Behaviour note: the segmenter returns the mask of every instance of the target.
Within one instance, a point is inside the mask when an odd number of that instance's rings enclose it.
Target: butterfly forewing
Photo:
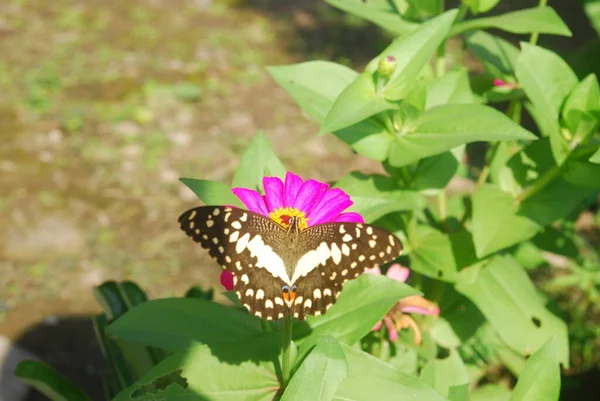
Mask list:
[[[362,274],[366,268],[370,268],[396,259],[402,253],[402,246],[399,240],[392,234],[385,230],[370,225],[358,223],[329,223],[311,227],[301,232],[300,241],[305,256],[298,261],[292,278],[298,288],[296,301],[292,313],[302,320],[307,315],[319,315],[325,313],[327,309],[334,304],[345,282]]]
[[[308,315],[322,315],[336,300],[345,282],[358,276],[367,268],[388,262],[398,257],[402,250],[401,243],[394,235],[380,228],[360,223],[331,223],[314,226],[299,232],[292,227],[285,229],[267,217],[241,209],[207,206],[188,210],[179,219],[182,230],[205,248],[216,261],[234,275],[234,288],[241,302],[251,313],[266,319],[278,319],[290,314],[302,320]],[[284,287],[289,293],[283,293]]]

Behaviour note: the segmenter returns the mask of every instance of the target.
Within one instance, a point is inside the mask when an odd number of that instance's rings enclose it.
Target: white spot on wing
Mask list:
[[[215,216],[218,216],[220,214],[220,210],[219,208],[215,208],[213,212],[214,217]]]
[[[238,229],[238,231],[242,227],[240,222],[239,221],[235,221],[231,223],[231,225],[234,229]]]
[[[244,273],[241,277],[241,281],[242,281],[246,284],[250,283],[249,282],[249,279],[247,275],[245,274]]]
[[[250,234],[248,233],[247,233],[242,236],[242,237],[238,239],[236,244],[236,248],[235,248],[237,253],[240,254],[244,251],[247,245],[250,238]]]
[[[344,242],[348,242],[352,240],[354,238],[349,234],[345,234],[342,238],[342,239]]]
[[[340,249],[336,243],[332,243],[331,246],[331,257],[335,264],[339,264],[341,260],[342,254]]]
[[[274,306],[273,301],[269,299],[268,298],[265,302],[265,307],[269,309],[272,309]]]
[[[247,221],[248,214],[246,213],[245,213],[240,217],[240,221],[245,222]]]
[[[235,231],[230,235],[229,240],[231,242],[236,242],[238,240],[240,232],[239,231]]]
[[[332,294],[331,290],[328,288],[327,288],[323,290],[323,295],[326,296],[331,296]]]
[[[283,299],[279,297],[275,297],[275,304],[280,305],[284,305]]]
[[[369,225],[366,229],[367,234],[372,235],[373,233],[373,228],[370,226]]]
[[[214,221],[212,220],[207,220],[206,222],[206,226],[210,228],[211,227],[214,225]]]
[[[307,308],[311,308],[312,306],[312,300],[310,299],[306,299],[306,301],[304,303],[304,307]]]
[[[378,243],[374,240],[369,240],[369,242],[368,243],[371,248],[374,248],[376,245]]]
[[[258,289],[260,290],[257,290],[256,294],[256,298],[257,300],[262,299],[263,299],[265,294],[263,290],[262,289]]]
[[[343,255],[348,256],[349,256],[350,252],[350,249],[348,245],[344,243],[341,246],[341,251]]]
[[[315,290],[314,288],[313,294],[313,298],[318,299],[322,298],[321,297],[321,293],[320,289],[316,288]]]
[[[189,217],[189,220],[193,220],[197,213],[196,210],[193,210]]]

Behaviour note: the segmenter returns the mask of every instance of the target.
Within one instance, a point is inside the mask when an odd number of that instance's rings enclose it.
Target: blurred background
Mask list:
[[[353,154],[333,136],[317,137],[318,128],[268,76],[263,67],[318,59],[331,60],[360,69],[393,39],[371,24],[341,12],[318,0],[214,0],[54,0],[1,0],[0,25],[0,361],[4,360],[0,388],[9,389],[12,364],[25,351],[51,364],[86,389],[93,399],[102,399],[99,377],[107,370],[95,341],[89,316],[100,311],[91,289],[106,280],[133,279],[153,297],[182,296],[192,283],[207,287],[218,284],[219,269],[180,232],[176,217],[187,208],[198,204],[193,193],[177,181],[179,177],[206,178],[229,183],[239,158],[258,129],[262,129],[287,168],[305,177],[329,181],[353,170],[380,171],[378,164]],[[600,47],[597,34],[581,0],[549,0],[575,35],[571,38],[542,36],[538,44],[557,50],[581,76],[600,69]],[[493,11],[498,14],[537,5],[537,1],[503,0]],[[457,58],[469,58],[457,40],[451,47]],[[595,373],[576,371],[586,383]],[[32,401],[45,399],[32,391],[26,399]],[[480,67],[473,63],[467,64],[475,74]],[[588,14],[600,9],[587,4]]]

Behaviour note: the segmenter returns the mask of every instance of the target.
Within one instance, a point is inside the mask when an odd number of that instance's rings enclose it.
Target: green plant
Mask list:
[[[332,133],[358,153],[381,163],[387,174],[352,173],[335,181],[335,186],[350,194],[354,203],[351,209],[367,222],[388,229],[403,241],[405,253],[398,261],[412,269],[411,286],[377,275],[364,275],[347,283],[335,305],[325,314],[292,323],[289,318],[271,322],[250,315],[240,306],[234,291],[227,294],[237,307],[229,307],[204,299],[165,299],[143,302],[118,316],[107,328],[98,324],[100,338],[125,344],[136,352],[123,354],[124,363],[133,363],[141,353],[147,361],[108,392],[114,400],[272,400],[357,400],[417,398],[421,400],[558,400],[560,391],[560,366],[570,367],[569,328],[554,312],[553,289],[575,287],[585,295],[585,311],[597,304],[599,280],[598,254],[590,240],[573,229],[573,221],[595,202],[600,186],[600,88],[595,74],[579,79],[564,60],[554,52],[535,45],[539,34],[571,35],[557,14],[542,0],[539,7],[492,17],[477,17],[495,6],[499,0],[463,1],[459,10],[444,11],[442,1],[326,1],[332,5],[366,19],[399,36],[360,73],[339,64],[322,61],[267,67],[268,72],[321,128],[321,134]],[[262,190],[263,176],[283,177],[286,170],[260,132],[242,157],[231,186]],[[416,316],[413,322],[422,338],[417,346],[414,335],[404,329],[397,338],[388,338],[397,327],[371,330],[391,309],[419,293],[440,306],[440,317]],[[186,178],[182,181],[207,205],[241,205],[226,183]],[[446,49],[447,39],[460,35],[486,71],[474,77],[464,67],[450,61]],[[544,261],[551,254],[568,259],[568,270],[538,288],[529,273],[554,271]],[[531,36],[520,47],[482,30],[489,27]],[[469,162],[467,144],[486,141],[484,163]],[[515,387],[501,385],[505,367],[517,380]],[[473,183],[465,191],[452,188],[453,178]],[[530,131],[520,124],[526,113],[536,124]]]

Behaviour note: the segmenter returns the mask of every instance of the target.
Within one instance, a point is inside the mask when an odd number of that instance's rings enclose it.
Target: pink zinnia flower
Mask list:
[[[349,195],[339,188],[330,188],[329,184],[311,180],[304,181],[297,175],[287,172],[284,183],[279,177],[263,177],[264,196],[256,191],[245,188],[233,188],[232,191],[250,211],[269,217],[284,227],[288,227],[289,217],[300,217],[300,227],[304,229],[311,226],[331,222],[347,222],[364,223],[362,216],[355,212],[343,212],[353,204]],[[231,273],[224,270],[221,275],[221,284],[228,290],[233,289],[233,279]]]
[[[394,342],[398,340],[398,330],[409,328],[413,330],[415,337],[415,342],[418,346],[422,340],[421,331],[416,323],[407,313],[414,313],[439,316],[439,307],[433,303],[420,296],[410,296],[402,299],[388,312],[384,318],[373,327],[372,331],[378,331],[382,326],[382,322],[386,324],[390,340]],[[404,283],[408,278],[411,270],[398,264],[392,264],[385,275],[393,279]],[[369,269],[365,269],[365,273],[378,275],[382,275],[379,266]]]

